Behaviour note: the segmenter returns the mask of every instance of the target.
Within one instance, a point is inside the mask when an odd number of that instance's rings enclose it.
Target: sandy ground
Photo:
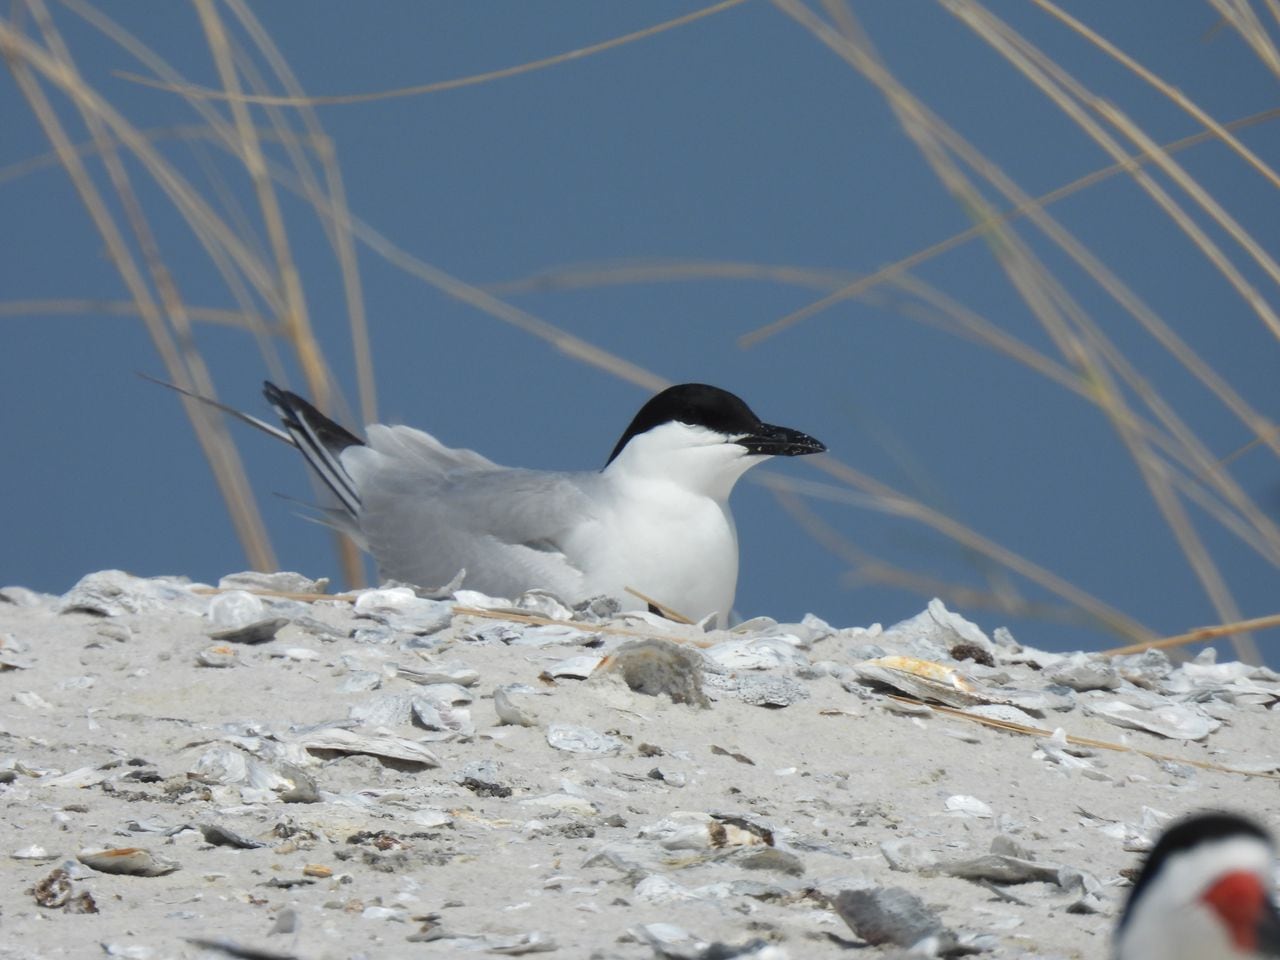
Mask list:
[[[553,664],[594,651],[567,643],[511,644],[524,628],[464,615],[425,637],[357,616],[350,603],[280,604],[268,613],[290,619],[267,643],[214,645],[207,599],[174,592],[109,616],[59,611],[57,601],[10,590],[0,608],[5,669],[0,675],[0,791],[5,883],[0,886],[0,958],[284,956],[328,958],[500,955],[541,950],[567,958],[739,955],[707,945],[752,946],[740,955],[777,958],[877,957],[897,948],[867,947],[831,907],[840,890],[902,887],[919,896],[944,925],[990,956],[1103,957],[1137,852],[1167,815],[1223,806],[1275,823],[1280,804],[1276,781],[1100,750],[1080,768],[1045,759],[1035,740],[935,713],[915,716],[847,676],[875,636],[856,630],[798,639],[793,662],[764,671],[808,695],[783,708],[752,704],[732,689],[734,670],[707,683],[708,709],[632,690],[615,671],[585,680],[540,678]],[[396,736],[432,751],[439,766],[300,746],[308,734],[425,689],[395,670],[404,665],[453,671],[474,699],[444,718],[462,730],[431,731],[405,718],[355,727],[357,735]],[[1199,743],[1117,728],[1079,706],[1045,716],[1043,726],[1199,762],[1256,764],[1277,744],[1277,716],[1268,703],[1232,704],[1218,697],[1211,712],[1227,722]],[[943,875],[935,865],[980,857],[999,835],[1014,840],[1028,860],[1082,871],[1085,879],[994,885]],[[104,874],[75,860],[80,851],[138,847],[179,866],[160,877]],[[616,737],[611,753],[572,753],[548,743],[553,723]],[[512,693],[533,726],[499,725],[493,692],[510,684],[528,684]],[[1019,687],[1041,685],[1039,663],[1009,666]],[[64,867],[63,897],[40,883]],[[217,844],[218,828],[259,846]]]

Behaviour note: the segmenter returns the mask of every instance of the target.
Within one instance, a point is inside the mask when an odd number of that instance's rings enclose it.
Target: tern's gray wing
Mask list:
[[[568,532],[594,520],[595,502],[590,491],[600,481],[597,474],[551,473],[500,467],[473,451],[447,448],[426,433],[403,427],[370,427],[368,447],[354,447],[343,452],[342,459],[360,494],[359,526],[368,551],[374,556],[382,576],[425,586],[447,583],[463,567],[467,572],[465,587],[511,597],[532,586],[543,586],[569,598],[579,595],[583,574],[563,551]]]

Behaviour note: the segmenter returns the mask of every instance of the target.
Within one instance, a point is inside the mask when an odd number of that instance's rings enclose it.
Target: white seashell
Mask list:
[[[426,685],[439,684],[453,684],[463,687],[472,687],[480,681],[479,672],[463,663],[434,663],[428,662],[424,665],[392,665],[396,675],[415,683]]]
[[[29,647],[10,633],[2,633],[0,637],[0,670],[27,669],[31,668],[32,662],[21,654],[29,652]]]
[[[557,679],[587,679],[603,661],[605,657],[593,655],[583,655],[567,658],[560,661],[546,671],[547,675]]]
[[[636,940],[647,943],[659,957],[696,957],[704,955],[709,945],[706,941],[701,940],[681,927],[666,923],[648,923],[635,928],[630,932]]]
[[[843,890],[832,900],[835,911],[859,937],[875,944],[889,944],[912,948],[911,953],[920,956],[938,956],[950,953],[944,946],[955,944],[955,935],[945,928],[939,917],[915,894],[900,887],[868,888]]]
[[[408,818],[420,826],[428,828],[435,828],[448,826],[452,824],[454,819],[448,812],[440,808],[428,807],[414,811]]]
[[[40,607],[53,608],[58,602],[59,598],[55,595],[43,594],[25,587],[17,586],[0,587],[0,602],[11,604],[15,606],[29,608]]]
[[[50,853],[43,847],[39,845],[31,845],[16,850],[10,854],[11,858],[17,860],[41,862],[48,862],[57,859],[60,854]]]
[[[440,766],[439,758],[419,742],[384,734],[366,734],[335,727],[310,731],[297,737],[295,742],[309,751],[330,751],[347,754],[365,754],[377,757],[416,763],[432,767]]]
[[[659,904],[686,901],[692,901],[700,899],[694,891],[661,874],[652,874],[639,881],[633,888],[634,895],[642,901]],[[692,957],[698,954],[685,954]]]
[[[719,643],[704,651],[704,655],[727,670],[767,670],[787,666],[808,665],[808,659],[785,640],[779,637],[754,637],[747,639],[733,639]]]
[[[556,620],[572,620],[575,612],[557,597],[549,592],[542,590],[532,590],[520,595],[515,602],[515,609],[524,612]]]
[[[344,693],[357,693],[370,692],[379,688],[382,683],[382,676],[375,671],[363,670],[352,670],[342,681],[338,687],[338,691]]]
[[[199,757],[193,767],[188,771],[188,775],[201,782],[212,784],[235,784],[248,782],[249,763],[257,761],[235,748],[225,745],[215,745]]]
[[[233,629],[243,627],[266,618],[266,608],[260,598],[243,590],[233,590],[213,597],[210,601],[206,616],[211,626],[221,630]]]
[[[925,704],[913,702],[904,702],[886,698],[878,705],[888,712],[902,716],[917,717],[931,716],[933,712],[931,708]]]
[[[639,623],[646,627],[646,632],[650,631],[688,634],[688,627],[675,621],[669,620],[661,615],[653,613],[647,610],[620,611],[618,618],[629,626]]]
[[[494,708],[500,724],[530,727],[538,725],[537,714],[530,707],[529,687],[521,684],[513,684],[496,688],[493,695]]]
[[[992,809],[985,803],[975,797],[967,795],[954,795],[947,798],[944,803],[945,809],[950,813],[955,815],[986,819],[994,817]]]
[[[547,728],[546,738],[549,745],[556,749],[567,752],[588,755],[612,755],[621,752],[625,745],[620,739],[606,734],[602,734],[585,727],[559,723],[553,723]]]
[[[880,849],[891,869],[904,872],[926,872],[936,867],[939,861],[937,855],[920,840],[910,837],[886,839],[880,843]]]
[[[1008,704],[980,704],[965,708],[965,713],[990,719],[1033,727],[1037,726],[1037,719],[1019,708]]]
[[[189,582],[176,578],[139,578],[117,570],[107,570],[86,575],[69,591],[60,598],[58,609],[62,613],[81,610],[110,617],[132,614],[162,611],[202,614],[208,607],[210,599],[193,593]]]
[[[90,786],[95,786],[113,777],[113,773],[109,770],[105,770],[101,766],[83,767],[64,773],[54,770],[46,770],[29,768],[19,762],[18,771],[28,776],[35,776],[45,778],[44,782],[50,785],[71,787],[81,789]]]
[[[1150,649],[1141,653],[1113,658],[1113,663],[1122,677],[1135,685],[1145,688],[1157,688],[1173,671],[1173,666],[1164,650]]]
[[[761,615],[742,622],[732,627],[730,632],[734,634],[762,634],[777,627],[777,621],[770,617]]]
[[[470,644],[485,645],[507,645],[518,639],[522,634],[522,627],[508,622],[500,622],[468,627],[460,638]]]
[[[595,816],[600,812],[599,807],[588,799],[568,793],[558,793],[524,798],[517,801],[523,806],[544,808],[582,817]]]
[[[281,762],[274,766],[257,759],[228,744],[216,744],[204,752],[188,772],[188,776],[204,783],[231,786],[261,794],[265,799],[278,799],[287,802],[312,802],[319,797],[314,781],[305,773],[293,765]]]
[[[466,607],[488,610],[510,610],[514,608],[513,602],[508,598],[495,597],[476,591],[462,589],[464,590],[454,590],[453,597],[457,604]]]
[[[397,908],[378,906],[369,906],[364,908],[360,915],[362,919],[388,920],[402,922],[408,919],[408,911],[403,908]]]
[[[359,724],[370,728],[408,726],[413,713],[412,698],[409,694],[383,694],[351,706],[347,715]]]
[[[233,647],[223,644],[214,644],[205,647],[197,653],[195,658],[197,665],[216,668],[225,668],[235,666],[238,662],[238,651]]]
[[[388,580],[381,585],[381,589],[408,588],[416,596],[423,599],[440,600],[448,600],[463,583],[466,573],[465,569],[460,569],[447,583],[440,585],[434,585],[428,586],[401,582],[394,580]]]
[[[54,710],[53,705],[46,700],[39,694],[33,691],[18,691],[12,695],[13,701],[30,710],[35,710],[46,712]]]
[[[488,933],[483,935],[480,939],[484,949],[493,954],[514,956],[532,953],[551,952],[558,949],[558,944],[552,937],[539,931],[535,930],[525,933],[508,935]]]
[[[330,581],[326,578],[312,579],[298,573],[284,571],[269,573],[254,571],[245,571],[221,577],[218,584],[220,589],[266,590],[283,593],[322,594],[327,590]]]
[[[811,613],[806,613],[799,625],[803,631],[802,639],[809,645],[817,641],[834,635],[837,631],[831,625],[821,618]]]
[[[1014,884],[1034,882],[1058,882],[1061,867],[1055,864],[1047,864],[1020,857],[992,852],[975,858],[948,862],[940,865],[940,872],[965,879],[986,881],[1003,884]]]
[[[105,955],[114,958],[122,958],[122,960],[152,960],[156,955],[155,949],[142,944],[121,944],[105,942],[101,944]]]
[[[507,641],[512,646],[540,647],[554,645],[583,646],[598,642],[600,634],[593,632],[585,625],[581,628],[557,624],[547,625],[529,626],[519,630],[516,636]]]
[[[860,679],[887,686],[920,699],[932,700],[956,707],[965,707],[984,702],[990,702],[980,695],[971,681],[955,669],[936,662],[901,656],[887,656],[855,664],[853,670]]]
[[[433,683],[424,685],[421,689],[419,695],[430,700],[445,704],[464,704],[471,703],[474,698],[473,694],[464,687],[455,683]]]
[[[475,735],[475,726],[469,708],[415,695],[412,699],[413,714],[424,728],[431,730],[447,731],[469,739]]]
[[[1150,706],[1140,707],[1121,700],[1110,700],[1097,703],[1084,703],[1086,712],[1100,716],[1118,726],[1150,732],[1170,739],[1201,740],[1220,727],[1221,723],[1193,704],[1176,704],[1162,700]]]
[[[772,708],[782,708],[809,698],[811,696],[808,686],[790,677],[774,675],[753,675],[739,676],[734,692],[739,699],[748,704]]]
[[[939,598],[930,601],[925,611],[890,627],[883,632],[877,642],[888,644],[899,643],[910,645],[935,645],[946,651],[958,643],[973,643],[988,651],[992,651],[994,647],[991,641],[979,627],[961,616],[948,610]]]
[[[289,647],[282,650],[272,653],[272,657],[285,659],[297,662],[311,662],[318,661],[322,658],[319,653],[308,648],[302,647]]]
[[[1050,667],[1046,673],[1046,677],[1050,682],[1064,685],[1079,692],[1102,689],[1109,690],[1122,686],[1123,681],[1114,664],[1107,659],[1098,655],[1091,656],[1084,653],[1076,653],[1068,657],[1064,657]]]
[[[413,606],[418,599],[411,588],[405,587],[388,588],[364,590],[359,593],[353,605],[355,612],[360,615],[373,616],[398,613]]]
[[[356,616],[373,619],[395,630],[421,635],[434,633],[448,626],[452,620],[452,605],[446,602],[419,597],[408,586],[362,591],[353,605]]]

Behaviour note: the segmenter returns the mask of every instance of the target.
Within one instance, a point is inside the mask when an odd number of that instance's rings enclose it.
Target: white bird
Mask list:
[[[1150,853],[1128,899],[1115,933],[1114,947],[1117,960],[1199,960],[1280,956],[1280,918],[1272,899],[1275,853],[1268,833],[1255,823],[1233,814],[1216,812],[1193,815],[1176,823],[1165,832]]]
[[[464,587],[511,598],[531,588],[545,588],[571,605],[602,594],[618,599],[626,610],[646,607],[629,589],[697,621],[712,614],[722,626],[734,602],[738,569],[738,539],[727,501],[734,484],[745,471],[771,456],[797,456],[825,451],[824,444],[799,431],[764,423],[734,394],[706,384],[682,384],[660,392],[639,409],[600,472],[548,472],[500,466],[472,450],[449,448],[427,433],[407,426],[369,425],[365,441],[328,419],[301,397],[266,382],[263,391],[285,426],[282,432],[251,417],[241,418],[295,445],[341,506],[329,512],[330,522],[351,535],[375,560],[381,577],[426,587],[448,583],[465,568]]]

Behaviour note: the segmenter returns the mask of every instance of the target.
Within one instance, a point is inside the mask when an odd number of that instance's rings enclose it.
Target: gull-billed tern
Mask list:
[[[600,471],[551,472],[500,466],[474,451],[447,447],[430,434],[407,426],[371,424],[363,440],[320,413],[305,399],[266,382],[263,392],[282,421],[283,430],[213,401],[214,405],[298,448],[313,471],[337,498],[338,507],[327,511],[327,521],[353,537],[375,559],[380,577],[423,586],[447,584],[465,569],[464,587],[509,598],[533,588],[545,588],[571,605],[601,595],[617,598],[623,609],[644,609],[646,597],[697,622],[711,615],[723,626],[733,605],[738,571],[738,540],[727,500],[740,475],[771,456],[796,456],[824,452],[824,444],[799,431],[762,422],[740,398],[726,390],[703,384],[682,384],[662,390],[640,408]]]

